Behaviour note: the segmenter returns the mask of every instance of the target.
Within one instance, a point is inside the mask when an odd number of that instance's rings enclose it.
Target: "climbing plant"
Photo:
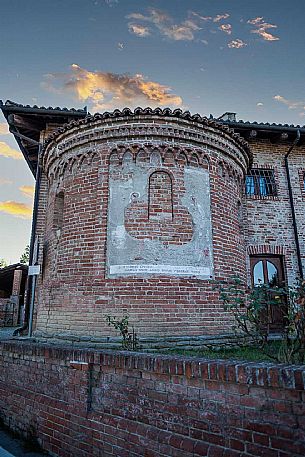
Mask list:
[[[139,341],[137,335],[132,326],[132,330],[130,330],[129,325],[129,316],[125,315],[120,319],[115,316],[106,315],[106,320],[109,326],[113,326],[115,330],[118,330],[122,339],[122,349],[130,351],[134,351],[139,349]]]
[[[224,309],[232,314],[234,318],[233,330],[239,337],[238,341],[243,345],[250,341],[261,348],[262,352],[268,355],[269,358],[278,362],[293,363],[305,363],[305,280],[298,280],[294,286],[286,288],[272,287],[265,284],[260,284],[254,287],[248,287],[238,276],[229,281],[216,283],[216,288],[219,292],[219,296],[224,306]],[[283,316],[282,327],[278,332],[278,342],[272,342],[269,325],[269,311],[271,306],[276,307],[279,314]]]

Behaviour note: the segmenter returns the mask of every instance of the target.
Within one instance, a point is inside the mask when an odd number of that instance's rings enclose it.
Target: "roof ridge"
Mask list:
[[[74,112],[87,113],[87,108],[85,107],[81,109],[63,107],[63,108],[56,106],[58,107],[53,107],[49,106],[49,107],[35,105],[31,105],[27,104],[27,105],[20,104],[16,102],[10,100],[6,100],[5,104],[1,99],[0,101],[0,106],[5,109],[5,107],[11,107],[32,109],[49,110],[55,111],[70,112]]]

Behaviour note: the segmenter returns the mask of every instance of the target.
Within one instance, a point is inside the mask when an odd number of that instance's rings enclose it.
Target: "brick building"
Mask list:
[[[225,334],[230,331],[231,321],[219,302],[212,280],[229,279],[236,274],[254,284],[259,281],[292,284],[297,276],[302,276],[305,265],[305,230],[304,226],[305,202],[305,127],[237,121],[233,113],[210,119],[179,110],[157,109],[116,110],[111,113],[88,115],[86,110],[28,107],[8,101],[0,106],[36,179],[36,188],[32,240],[32,254],[35,239],[40,240],[37,261],[42,267],[38,277],[34,307],[34,335],[45,337],[106,341],[112,334],[106,322],[106,315],[121,316],[127,313],[139,336],[151,340]],[[273,309],[269,317],[270,329],[280,326],[280,318]],[[29,313],[29,302],[24,315],[27,323]]]
[[[0,327],[10,327],[17,326],[21,323],[23,318],[24,300],[28,267],[25,265],[18,263],[16,264],[10,265],[0,269]]]

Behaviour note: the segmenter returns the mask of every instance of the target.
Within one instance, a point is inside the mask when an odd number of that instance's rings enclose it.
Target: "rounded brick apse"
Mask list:
[[[127,109],[91,116],[58,129],[46,139],[41,155],[42,183],[39,206],[41,226],[40,242],[43,247],[43,269],[38,284],[35,332],[36,336],[103,339],[115,335],[106,322],[106,315],[121,317],[127,314],[138,335],[143,338],[186,337],[223,334],[229,331],[231,324],[214,289],[214,280],[246,275],[246,251],[243,234],[242,219],[244,177],[252,158],[247,143],[229,128],[214,121],[179,110],[139,109],[133,111]]]

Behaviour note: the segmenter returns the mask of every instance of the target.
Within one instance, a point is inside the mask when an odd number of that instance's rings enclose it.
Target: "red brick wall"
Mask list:
[[[178,457],[213,456],[231,457],[246,456],[285,457],[300,457],[305,455],[305,394],[304,390],[305,374],[304,367],[197,359],[178,357],[106,351],[92,351],[32,345],[28,343],[15,342],[0,344],[0,413],[2,420],[14,430],[26,435],[36,435],[43,448],[60,457],[125,456],[174,456]]]
[[[45,211],[45,226],[42,243],[45,247],[44,272],[39,284],[36,335],[101,337],[114,336],[113,331],[106,324],[106,314],[117,315],[129,314],[131,323],[141,337],[149,336],[218,334],[230,330],[231,321],[217,297],[210,280],[157,275],[149,277],[132,276],[118,279],[107,278],[106,258],[107,240],[109,162],[120,163],[124,160],[146,160],[144,149],[153,155],[158,149],[162,165],[156,164],[155,169],[171,172],[179,184],[179,193],[183,194],[182,170],[187,160],[188,166],[200,166],[209,169],[213,248],[205,251],[204,255],[213,257],[215,278],[224,278],[239,274],[244,277],[246,273],[245,260],[246,252],[239,216],[243,187],[243,173],[245,169],[245,153],[228,134],[220,133],[216,129],[207,131],[202,126],[181,121],[156,117],[153,124],[149,118],[136,135],[126,133],[126,122],[129,129],[136,129],[132,119],[115,121],[111,124],[95,121],[62,135],[45,153],[44,168],[49,183],[41,197],[41,222]],[[179,206],[176,189],[173,193],[173,205],[179,217],[171,222],[166,218],[167,232],[174,231],[178,238],[176,244],[187,242],[191,235],[191,229],[187,211],[183,212]],[[155,234],[150,228],[156,221],[147,217],[146,228],[135,218],[131,218],[130,207],[126,213],[128,230]],[[63,224],[60,233],[54,229],[54,217],[56,194],[64,192]],[[119,153],[115,160],[111,154],[115,148]],[[154,130],[159,123],[158,136]],[[116,179],[122,179],[121,173]]]
[[[262,251],[256,250],[256,254],[274,254],[277,250],[282,252],[288,282],[292,285],[299,274],[297,260],[294,234],[293,230],[291,209],[289,199],[287,177],[283,159],[291,144],[283,143],[274,144],[266,140],[250,141],[251,149],[253,153],[253,167],[273,169],[275,173],[275,179],[277,187],[277,196],[260,198],[247,197],[245,201],[245,223],[246,243],[250,248],[263,247]],[[304,158],[305,150],[304,146],[294,148],[289,158],[290,173],[299,237],[303,267],[305,272],[305,208],[304,191],[300,177],[301,173],[304,168]]]

